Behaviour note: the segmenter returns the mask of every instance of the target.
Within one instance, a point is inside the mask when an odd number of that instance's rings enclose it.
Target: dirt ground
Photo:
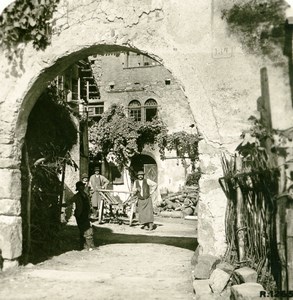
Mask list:
[[[0,273],[0,299],[11,300],[25,299],[29,300],[48,299],[56,300],[63,299],[145,299],[194,299],[191,275],[191,258],[197,245],[195,226],[195,222],[184,222],[184,220],[169,221],[165,220],[156,220],[157,228],[152,232],[143,231],[139,226],[130,227],[126,225],[110,224],[94,225],[94,233],[95,243],[98,247],[91,252],[71,250],[35,265],[29,264],[16,270]],[[78,235],[77,228],[72,224],[68,227],[70,234],[74,234],[74,241],[78,244]]]

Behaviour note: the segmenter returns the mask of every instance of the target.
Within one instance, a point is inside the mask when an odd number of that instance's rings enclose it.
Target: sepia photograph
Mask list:
[[[96,300],[186,300],[293,299],[293,0],[0,0],[0,299],[7,300]]]

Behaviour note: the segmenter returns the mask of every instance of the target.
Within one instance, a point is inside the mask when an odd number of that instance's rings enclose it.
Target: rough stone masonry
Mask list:
[[[220,2],[201,0],[170,1],[164,0],[117,0],[85,1],[61,0],[57,11],[54,16],[54,25],[51,45],[44,51],[36,51],[31,44],[19,46],[23,48],[22,68],[18,60],[15,65],[9,64],[4,52],[0,52],[1,81],[0,100],[0,246],[4,260],[4,267],[16,264],[22,250],[21,219],[20,213],[21,179],[20,169],[21,151],[26,130],[28,116],[37,99],[47,83],[77,60],[88,55],[99,54],[126,49],[135,49],[157,59],[169,70],[181,85],[188,100],[197,126],[203,137],[200,146],[200,155],[202,175],[200,182],[201,192],[199,206],[198,239],[204,254],[223,255],[225,248],[224,222],[226,199],[218,183],[218,178],[222,176],[220,158],[221,152],[232,153],[239,142],[239,137],[242,130],[248,127],[248,117],[256,112],[256,101],[260,94],[259,69],[264,66],[268,67],[269,81],[274,128],[283,129],[290,127],[292,115],[288,77],[278,66],[251,53],[245,53],[237,37],[228,35],[225,22],[221,17],[221,10],[229,1]]]

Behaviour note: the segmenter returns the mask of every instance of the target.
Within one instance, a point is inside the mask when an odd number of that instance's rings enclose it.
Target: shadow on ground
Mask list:
[[[160,236],[156,236],[154,231],[144,234],[140,234],[114,233],[111,229],[104,227],[94,227],[94,235],[95,245],[99,246],[107,244],[124,243],[146,243],[163,244],[167,245],[174,246],[190,250],[195,250],[198,245],[198,242],[196,238],[182,237]]]
[[[95,246],[100,246],[110,244],[116,244],[121,243],[125,244],[130,243],[149,243],[169,245],[190,250],[194,250],[197,248],[198,244],[197,238],[178,236],[160,236],[156,235],[156,230],[144,233],[141,229],[139,225],[133,227],[137,230],[137,234],[134,232],[128,233],[128,225],[120,225],[125,227],[125,233],[116,233],[105,225],[93,226],[94,234],[94,240]],[[76,225],[70,225],[69,224],[62,226],[58,236],[58,247],[51,249],[46,254],[38,252],[34,256],[30,258],[29,262],[36,264],[49,259],[54,256],[57,256],[70,251],[76,251],[80,250],[79,245],[79,231]]]

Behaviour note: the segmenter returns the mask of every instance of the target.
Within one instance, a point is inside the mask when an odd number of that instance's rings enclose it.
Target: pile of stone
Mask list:
[[[222,300],[234,300],[241,299],[245,300],[252,299],[259,299],[262,295],[267,294],[261,284],[257,283],[257,272],[249,267],[236,268],[232,265],[226,262],[222,262],[220,258],[210,255],[198,255],[197,250],[192,260],[193,270],[192,269],[193,288],[196,300],[204,300],[208,299],[215,300],[221,299]],[[233,284],[232,277],[237,278],[237,280],[240,284]]]
[[[158,207],[157,212],[160,216],[167,217],[179,218],[183,218],[187,216],[197,216],[197,205],[199,197],[199,192],[198,187],[184,187],[179,191],[174,193],[174,192],[161,191],[161,195],[162,201]]]

